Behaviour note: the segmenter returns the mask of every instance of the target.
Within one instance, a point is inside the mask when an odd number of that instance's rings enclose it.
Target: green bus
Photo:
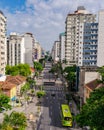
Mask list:
[[[66,104],[62,104],[61,107],[61,113],[62,125],[65,126],[72,127],[72,117],[70,109],[68,105]]]

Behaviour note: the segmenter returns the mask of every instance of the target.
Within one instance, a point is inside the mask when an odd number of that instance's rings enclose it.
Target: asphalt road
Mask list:
[[[61,124],[60,109],[60,105],[63,103],[65,103],[64,96],[63,87],[51,86],[46,86],[45,89],[47,94],[46,95],[44,99],[43,100],[43,109],[40,119],[39,123],[38,128],[37,130],[67,130],[67,128],[63,128]],[[56,95],[54,96],[50,95],[53,93]]]
[[[62,103],[65,103],[65,98],[64,87],[58,85],[52,86],[46,85],[48,86],[44,86],[44,90],[46,91],[46,95],[43,100],[42,106],[43,110],[42,108],[42,113],[40,117],[40,121],[39,119],[37,130],[68,130],[68,128],[62,126],[61,123],[60,111],[60,107]],[[54,76],[53,76],[47,72],[50,70],[51,66],[50,64],[47,64],[46,67],[43,72],[43,82],[44,80],[48,82],[54,81]],[[50,95],[53,94],[54,92],[55,96]]]

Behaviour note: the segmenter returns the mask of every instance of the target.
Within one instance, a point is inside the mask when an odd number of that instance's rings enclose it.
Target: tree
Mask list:
[[[43,69],[42,64],[38,62],[34,62],[34,66],[35,70],[39,72],[40,73]]]
[[[36,84],[36,81],[30,77],[29,78],[28,76],[27,81],[29,84],[32,89]]]
[[[81,110],[80,115],[79,113],[76,117],[76,120],[81,127],[86,126],[90,126],[91,128],[91,129],[95,130],[93,129],[100,130],[104,130],[104,87],[97,89],[93,91],[90,95],[90,96],[89,100],[88,98],[86,104],[84,105],[83,106]]]
[[[31,73],[30,68],[28,64],[18,64],[20,65],[12,66],[7,65],[6,68],[6,74],[9,75],[16,76],[14,75],[19,75],[26,76],[26,77],[30,75]]]
[[[21,91],[20,89],[21,94],[26,94],[27,92],[30,88],[30,87],[29,83],[26,83],[25,85],[21,87]]]
[[[5,114],[4,117],[3,123],[1,125],[1,130],[10,130],[11,129],[5,129],[8,127],[12,129],[11,130],[25,130],[26,126],[27,126],[26,117],[24,113],[19,113],[14,111],[9,115]]]
[[[104,66],[98,68],[98,72],[99,72],[102,78],[101,80],[97,80],[100,82],[104,84]]]
[[[7,109],[11,109],[11,105],[9,105],[10,99],[8,96],[2,93],[0,93],[0,108],[3,107]]]
[[[41,58],[40,60],[39,58],[39,63],[41,63],[41,64],[44,68],[45,64],[45,58]]]
[[[40,98],[44,96],[46,94],[45,91],[38,91],[36,94],[37,97]]]
[[[75,89],[74,86],[75,88],[76,76],[76,66],[69,66],[65,67],[65,69],[63,70],[63,74],[68,83],[68,84],[70,88],[70,90],[74,90]]]

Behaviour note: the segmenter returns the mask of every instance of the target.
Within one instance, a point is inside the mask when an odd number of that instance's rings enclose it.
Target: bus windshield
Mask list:
[[[65,117],[64,120],[69,121],[72,119],[69,117]]]

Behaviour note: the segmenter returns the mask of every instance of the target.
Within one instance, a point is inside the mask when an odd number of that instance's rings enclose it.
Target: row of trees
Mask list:
[[[68,66],[63,69],[62,66],[63,65],[59,62],[56,64],[54,64],[49,72],[50,73],[54,74],[54,76],[55,74],[57,79],[58,77],[58,75],[62,75],[66,80],[69,88],[70,90],[74,90],[75,89],[76,75],[76,66]]]
[[[14,76],[17,75],[21,75],[26,77],[30,75],[31,74],[30,67],[28,64],[17,64],[19,65],[11,66],[7,65],[6,68],[6,75],[10,75]]]
[[[27,81],[25,85],[21,88],[21,95],[23,95],[26,101],[28,101],[30,96],[34,97],[33,96],[35,95],[34,90],[35,84],[36,86],[36,82],[33,77],[32,79],[31,77],[31,73],[30,66],[27,64],[17,64],[19,65],[11,66],[7,65],[6,68],[6,74],[9,75],[15,76],[16,75],[21,75],[27,77]],[[3,130],[25,130],[26,126],[27,126],[26,117],[24,113],[13,112],[9,115],[5,114],[4,119],[2,124],[0,124],[0,129]],[[2,93],[2,91],[0,91],[0,108],[5,107],[3,108],[10,109],[11,109],[11,105],[9,105],[10,99],[9,97]],[[38,62],[34,62],[35,74],[35,76],[38,76],[41,72],[43,69],[45,63],[44,59],[43,59]],[[36,93],[36,95],[39,99],[40,98],[45,95],[45,92],[41,90]]]

